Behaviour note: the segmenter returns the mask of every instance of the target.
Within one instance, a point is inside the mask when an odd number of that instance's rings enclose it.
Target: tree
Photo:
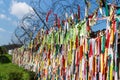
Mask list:
[[[0,48],[0,55],[4,54],[3,53],[3,51],[1,47]]]

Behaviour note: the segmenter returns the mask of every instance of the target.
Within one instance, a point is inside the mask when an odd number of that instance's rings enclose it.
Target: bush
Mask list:
[[[22,80],[22,73],[20,72],[12,72],[10,73],[9,74],[9,79],[7,80]]]
[[[1,56],[0,57],[0,63],[10,63],[11,62],[9,58],[4,55],[3,55]]]
[[[12,58],[9,54],[5,54],[1,56],[0,57],[0,80],[34,80],[35,73],[31,71],[24,70],[23,68],[11,63],[11,58]]]
[[[35,72],[29,71],[27,71],[30,77],[29,76],[29,80],[34,80]]]
[[[0,80],[34,80],[34,77],[35,73],[30,71],[29,72],[25,71],[27,72],[16,72],[4,73],[0,73]]]
[[[8,80],[9,77],[8,74],[4,73],[0,73],[0,80]]]

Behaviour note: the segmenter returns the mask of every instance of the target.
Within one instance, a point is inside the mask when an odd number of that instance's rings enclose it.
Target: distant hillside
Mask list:
[[[6,45],[0,46],[0,53],[7,53],[9,49],[10,50],[16,48],[18,48],[22,46],[23,45],[17,44],[8,44],[10,45]]]

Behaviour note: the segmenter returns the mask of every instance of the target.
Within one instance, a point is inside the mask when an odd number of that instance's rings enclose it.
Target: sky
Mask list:
[[[11,43],[11,37],[14,32],[14,31],[17,27],[18,20],[19,22],[20,20],[25,14],[29,13],[30,9],[31,9],[30,5],[27,4],[31,3],[29,1],[31,0],[0,0],[0,45],[6,45],[10,43]]]
[[[30,12],[32,8],[30,6],[30,1],[32,0],[0,0],[0,46],[2,45],[6,45],[13,42],[11,42],[11,37],[14,33],[14,32],[17,27],[18,22],[21,20],[24,15]],[[93,31],[99,30],[105,28],[106,24],[105,26],[106,21],[102,21],[100,25],[96,25],[92,27]],[[95,4],[92,4],[91,10],[92,12],[94,8],[98,6],[94,3]],[[45,10],[44,3],[41,3],[42,8]],[[84,7],[82,8],[81,9],[81,11],[83,11],[82,9],[84,9],[85,8],[83,4],[81,5],[80,3],[80,6]],[[48,6],[49,7],[48,3],[49,4],[50,4],[48,0],[47,4]],[[70,0],[71,3],[72,0]],[[95,1],[93,0],[92,0],[93,2]],[[82,1],[81,3],[83,3]],[[84,12],[83,13],[84,15]]]

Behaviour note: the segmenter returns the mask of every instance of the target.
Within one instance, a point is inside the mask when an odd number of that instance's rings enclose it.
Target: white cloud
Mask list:
[[[6,16],[7,15],[1,14],[0,15],[0,19],[2,19],[10,21],[13,20],[11,18]]]
[[[2,14],[0,14],[0,19],[6,19],[6,15]]]
[[[0,28],[0,32],[5,32],[6,30],[2,28]]]
[[[26,14],[30,12],[32,9],[29,5],[24,2],[17,2],[13,0],[12,3],[11,7],[10,8],[10,12],[13,16],[14,15],[20,19]]]
[[[10,21],[12,25],[17,26],[17,21],[11,19],[11,17],[9,17],[3,14],[0,14],[0,19],[9,21],[9,23]],[[2,30],[1,28],[0,30]]]

